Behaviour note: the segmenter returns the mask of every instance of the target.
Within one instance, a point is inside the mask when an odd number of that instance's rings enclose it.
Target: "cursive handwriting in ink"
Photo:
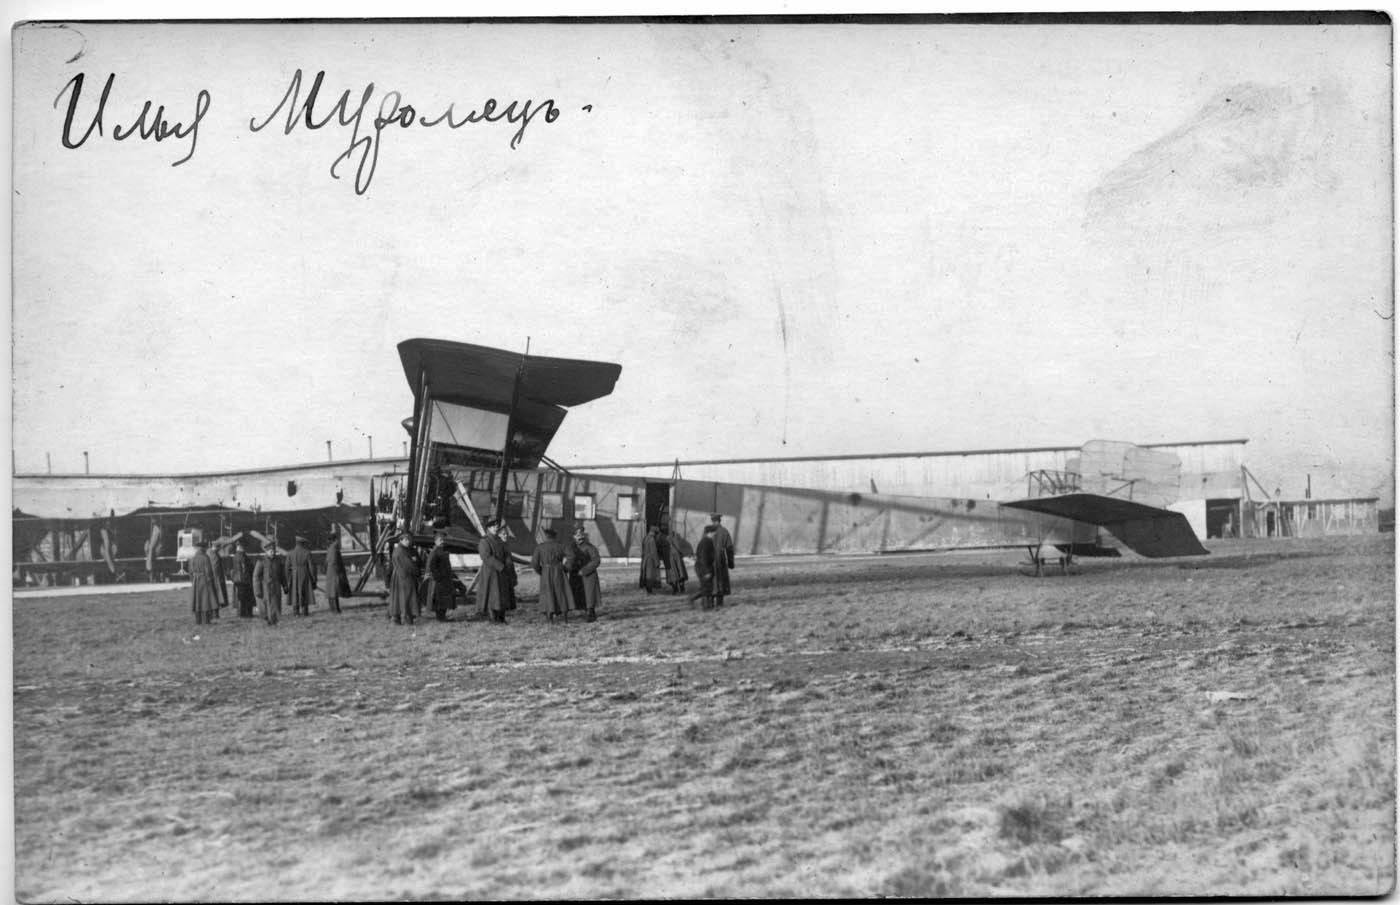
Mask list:
[[[207,113],[212,102],[209,90],[201,89],[196,97],[194,118],[187,125],[183,122],[168,122],[165,116],[165,106],[161,105],[152,110],[153,101],[146,100],[140,112],[124,131],[120,125],[113,126],[112,138],[118,142],[136,135],[143,140],[163,141],[169,138],[189,139],[189,150],[185,156],[170,165],[177,166],[189,160],[196,150],[199,124]],[[81,137],[73,140],[73,126],[83,88],[85,73],[77,73],[60,91],[54,100],[54,108],[58,107],[65,94],[71,91],[61,135],[62,146],[71,149],[80,148],[91,136],[94,130],[100,135],[104,135],[104,118],[109,98],[115,82],[115,72],[108,75],[94,113]]]
[[[354,192],[362,195],[368,190],[377,166],[384,130],[390,126],[430,128],[444,123],[453,130],[469,124],[506,122],[518,126],[510,141],[510,149],[516,149],[533,119],[542,113],[546,123],[554,123],[561,115],[552,98],[541,102],[512,100],[502,108],[494,97],[484,101],[480,108],[458,117],[453,103],[433,119],[424,116],[397,91],[388,90],[380,98],[377,111],[368,122],[365,115],[375,95],[375,83],[367,83],[356,102],[347,88],[318,120],[317,104],[324,81],[325,70],[318,71],[304,97],[302,93],[303,72],[299,68],[293,75],[285,93],[274,109],[260,122],[255,118],[249,120],[250,131],[260,132],[285,112],[283,135],[290,135],[300,123],[308,130],[319,130],[335,121],[341,128],[351,128],[349,144],[331,164],[330,175],[338,180],[340,165],[355,161]]]

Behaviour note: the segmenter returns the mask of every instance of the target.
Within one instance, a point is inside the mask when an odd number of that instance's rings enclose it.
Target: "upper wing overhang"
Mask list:
[[[420,375],[426,378],[430,392],[436,399],[501,412],[509,412],[514,394],[517,371],[523,366],[520,376],[520,398],[539,404],[569,407],[610,395],[622,370],[619,364],[581,360],[532,356],[471,344],[432,339],[416,338],[399,343],[398,348],[406,377],[417,398],[421,392]]]

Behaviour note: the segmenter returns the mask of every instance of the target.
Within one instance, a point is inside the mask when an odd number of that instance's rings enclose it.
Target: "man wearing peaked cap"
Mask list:
[[[504,574],[509,553],[497,534],[499,522],[491,520],[479,541],[477,551],[482,562],[477,581],[477,599],[490,621],[497,624],[506,622],[507,598]]]
[[[589,540],[586,532],[580,525],[575,532],[575,540],[571,556],[574,571],[577,576],[575,607],[581,606],[587,610],[587,621],[592,622],[596,620],[601,594],[600,580],[597,571],[601,563],[599,551]]]
[[[287,566],[290,592],[289,596],[294,616],[306,616],[314,599],[314,592],[316,588],[316,572],[310,551],[307,546],[308,540],[304,535],[297,534],[295,538],[295,543],[287,558]]]

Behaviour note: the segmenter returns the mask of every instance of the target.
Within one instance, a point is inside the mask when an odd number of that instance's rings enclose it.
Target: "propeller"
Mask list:
[[[222,536],[209,542],[211,547],[216,549],[222,547],[230,546],[239,541],[244,537],[245,532],[239,532],[233,535]]]
[[[277,546],[275,540],[256,530],[250,530],[248,533],[259,541],[265,550],[270,546],[278,550],[278,552],[283,552],[281,548]]]

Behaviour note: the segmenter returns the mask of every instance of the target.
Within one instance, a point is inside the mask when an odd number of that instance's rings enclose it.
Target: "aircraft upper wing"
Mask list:
[[[416,398],[421,390],[418,384],[420,370],[425,373],[434,398],[496,411],[509,411],[511,404],[517,371],[523,359],[519,353],[464,343],[433,339],[415,338],[398,343],[398,348],[405,374]],[[520,393],[524,400],[556,406],[579,405],[610,394],[620,374],[621,366],[613,363],[535,356],[526,356],[521,380]]]
[[[1184,514],[1123,499],[1088,493],[1073,493],[1007,502],[1001,505],[1070,519],[1103,527],[1131,549],[1143,556],[1153,558],[1209,554],[1197,538]]]

